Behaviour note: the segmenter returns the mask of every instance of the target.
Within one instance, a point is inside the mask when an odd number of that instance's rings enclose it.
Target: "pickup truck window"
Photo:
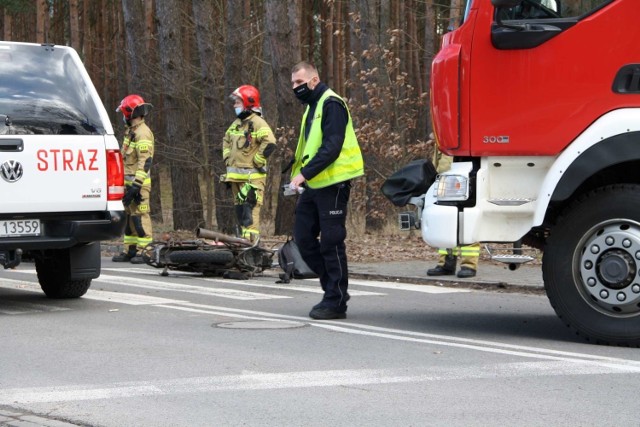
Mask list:
[[[26,45],[15,44],[7,45],[0,44],[0,116],[3,120],[0,124],[0,135],[17,135],[44,134],[48,135],[73,134],[85,135],[106,133],[96,106],[76,64],[67,51],[50,46]]]

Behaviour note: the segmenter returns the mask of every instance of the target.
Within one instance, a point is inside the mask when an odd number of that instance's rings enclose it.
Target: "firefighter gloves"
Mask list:
[[[140,192],[141,186],[137,183],[133,181],[132,185],[127,187],[125,194],[122,200],[123,206],[129,206],[133,202],[140,204],[142,200]]]

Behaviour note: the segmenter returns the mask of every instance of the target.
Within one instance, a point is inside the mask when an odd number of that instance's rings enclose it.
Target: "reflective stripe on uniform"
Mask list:
[[[136,244],[138,240],[137,236],[125,235],[123,241],[123,242],[125,246],[131,245],[135,245]]]
[[[262,155],[258,153],[256,153],[256,155],[254,157],[254,163],[258,164],[256,165],[264,166],[266,163],[266,158]]]
[[[152,237],[141,237],[137,238],[137,246],[143,248],[152,243]]]
[[[266,173],[260,172],[254,168],[246,168],[228,167],[226,177],[227,175],[227,180],[234,180],[251,181],[251,179],[260,179],[266,177]]]
[[[478,244],[473,245],[465,246],[460,247],[460,246],[454,248],[446,249],[442,248],[438,249],[438,255],[449,255],[465,257],[479,257],[480,253],[480,248]]]
[[[259,230],[256,229],[251,227],[242,227],[242,238],[252,241],[256,241],[260,234]]]
[[[150,185],[151,183],[151,177],[148,177],[144,179],[142,185]],[[125,178],[125,186],[129,186],[132,185],[132,184],[135,179],[131,179],[131,180]]]

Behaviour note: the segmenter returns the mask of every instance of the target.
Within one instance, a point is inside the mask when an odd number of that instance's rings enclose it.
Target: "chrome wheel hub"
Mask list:
[[[586,234],[580,244],[581,253],[577,260],[580,275],[581,281],[581,293],[590,304],[611,315],[632,315],[640,313],[640,224],[618,220],[598,225]]]

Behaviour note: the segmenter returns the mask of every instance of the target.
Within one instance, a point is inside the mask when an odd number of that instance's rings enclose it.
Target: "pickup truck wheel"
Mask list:
[[[234,260],[234,255],[232,251],[224,249],[217,250],[199,250],[177,251],[169,253],[168,258],[171,263],[180,264],[207,264],[226,265],[230,263]]]
[[[70,280],[68,257],[67,252],[61,251],[60,256],[43,258],[38,256],[35,260],[37,275],[41,288],[47,297],[55,299],[65,299],[78,298],[84,295],[90,287],[92,279],[86,279]]]
[[[552,229],[544,251],[542,268],[545,287],[550,302],[559,317],[579,334],[596,343],[613,345],[640,346],[640,185],[613,185],[594,190],[573,203]]]

